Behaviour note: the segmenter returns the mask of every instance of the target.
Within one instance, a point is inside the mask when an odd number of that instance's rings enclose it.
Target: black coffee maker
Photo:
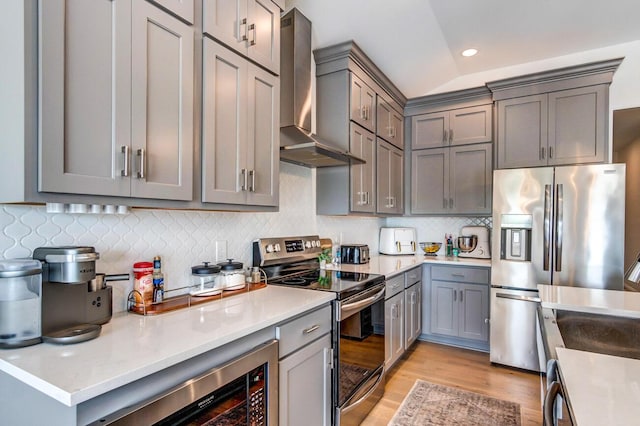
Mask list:
[[[42,261],[42,337],[45,342],[65,344],[82,342],[99,336],[102,324],[109,322],[112,316],[112,287],[107,285],[104,274],[95,274],[95,263],[99,256],[94,247],[82,246],[61,246],[59,247],[39,247],[34,250],[33,258]],[[118,279],[129,280],[129,274],[110,276],[112,282]]]

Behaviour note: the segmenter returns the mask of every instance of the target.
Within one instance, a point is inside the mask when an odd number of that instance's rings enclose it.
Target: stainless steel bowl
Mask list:
[[[476,235],[473,235],[469,236],[462,236],[458,237],[458,248],[463,252],[468,252],[472,251],[476,248],[477,244],[477,239],[478,239]]]

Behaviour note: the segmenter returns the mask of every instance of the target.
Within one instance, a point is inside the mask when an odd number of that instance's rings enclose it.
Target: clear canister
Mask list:
[[[136,304],[144,303],[147,307],[153,303],[153,262],[138,262],[133,264],[134,282],[134,286],[133,286]]]
[[[40,261],[32,259],[9,259],[0,261],[0,348],[20,347],[35,344],[41,342],[41,305],[42,283],[42,265]]]

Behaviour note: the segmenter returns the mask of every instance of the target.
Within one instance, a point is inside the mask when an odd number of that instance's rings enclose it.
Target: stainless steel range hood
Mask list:
[[[280,160],[309,167],[327,167],[348,165],[354,163],[365,163],[362,159],[340,149],[329,141],[322,140],[319,136],[311,133],[311,105],[312,99],[311,64],[311,22],[295,8],[281,18],[281,59],[280,76],[281,92],[280,123]]]

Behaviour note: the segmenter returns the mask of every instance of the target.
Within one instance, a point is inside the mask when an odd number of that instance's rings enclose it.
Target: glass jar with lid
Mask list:
[[[218,294],[223,290],[218,281],[219,274],[221,269],[218,265],[211,265],[210,262],[203,262],[203,264],[194,266],[191,268],[192,272],[192,286],[190,294],[196,296],[208,296]]]

